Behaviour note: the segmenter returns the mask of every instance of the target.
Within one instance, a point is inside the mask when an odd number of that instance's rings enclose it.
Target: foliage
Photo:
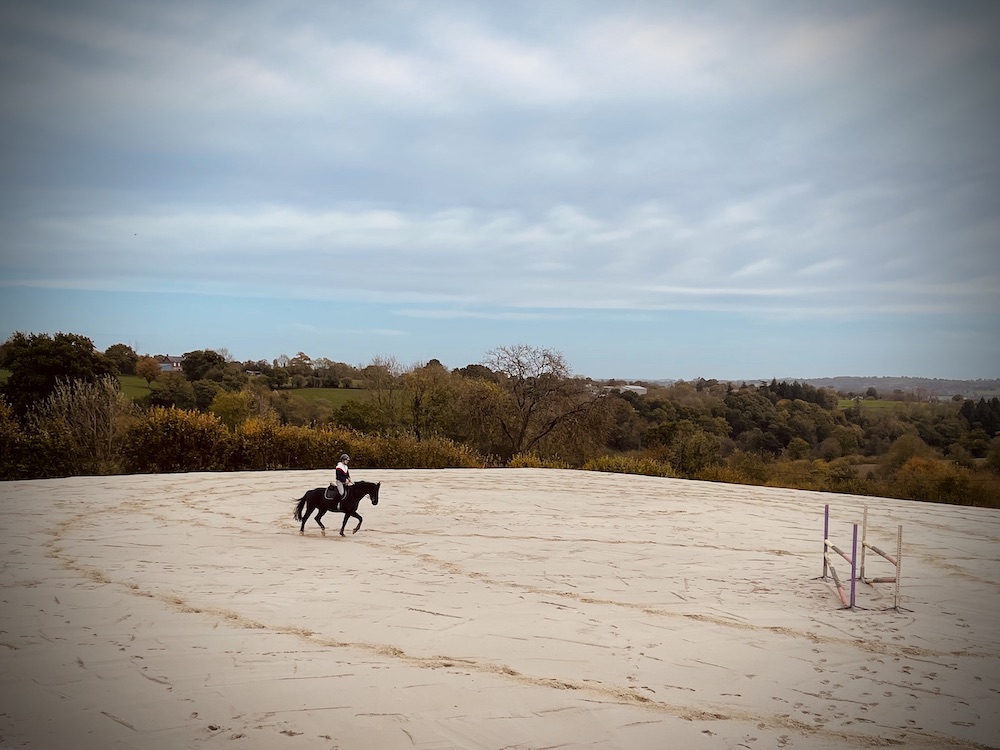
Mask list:
[[[796,381],[790,384],[784,381],[778,383],[775,379],[769,385],[760,387],[760,392],[775,403],[781,400],[796,400],[817,405],[824,409],[832,409],[839,402],[833,390],[817,388],[809,384]]]
[[[245,390],[237,392],[222,391],[216,394],[209,409],[210,412],[220,419],[229,429],[234,430],[250,418],[253,412],[253,400],[251,392]]]
[[[226,363],[225,358],[216,351],[208,350],[195,350],[184,354],[181,364],[181,368],[186,378],[190,381],[204,380],[212,370],[216,369],[221,373]]]
[[[929,458],[934,458],[934,451],[918,436],[914,434],[904,434],[894,441],[884,456],[882,461],[885,468],[891,471],[898,469],[914,457]]]
[[[196,394],[193,386],[183,374],[175,372],[163,372],[152,388],[146,403],[151,406],[164,408],[173,407],[184,410],[196,408],[197,403]]]
[[[931,501],[951,503],[961,502],[969,497],[971,484],[969,471],[951,462],[941,461],[921,456],[914,456],[906,461],[895,476],[896,490],[903,495]]]
[[[996,437],[1000,432],[1000,398],[995,397],[988,400],[982,398],[976,403],[970,400],[964,401],[959,412],[961,416],[967,423],[970,429],[978,428],[983,430],[989,438]]]
[[[1000,474],[1000,437],[998,437],[993,439],[986,457],[986,466],[999,474]]]
[[[175,407],[153,407],[128,429],[124,443],[123,456],[126,471],[133,473],[147,473],[224,470],[230,468],[229,459],[233,447],[229,429],[214,415],[179,409]]]
[[[447,370],[435,360],[430,363],[413,369],[402,376],[404,416],[407,429],[418,441],[427,436],[443,435],[455,418],[454,405],[450,380]]]
[[[121,392],[117,378],[107,376],[95,382],[79,380],[71,382],[61,381],[47,398],[31,410],[29,420],[33,431],[39,434],[63,434],[67,443],[66,449],[72,453],[73,474],[113,474],[121,471],[121,452],[126,430],[135,414],[133,403]]]
[[[667,463],[647,458],[625,455],[612,456],[604,455],[587,461],[583,466],[583,470],[665,477],[674,477],[673,468]]]
[[[0,363],[10,371],[10,376],[0,392],[6,397],[15,414],[22,418],[32,405],[44,399],[55,389],[57,382],[77,380],[94,381],[106,375],[116,375],[115,366],[109,359],[95,349],[91,340],[81,335],[58,333],[53,336],[46,334],[26,334],[17,331],[3,344],[3,359]]]
[[[665,385],[644,382],[648,393],[607,393],[591,381],[572,377],[561,353],[518,344],[489,351],[483,363],[449,371],[436,360],[406,368],[391,358],[377,358],[362,369],[300,353],[271,362],[232,363],[222,350],[187,352],[185,375],[162,373],[153,357],[136,358],[137,376],[119,375],[122,386],[146,412],[126,434],[136,438],[139,448],[129,444],[97,453],[57,405],[75,403],[100,376],[63,379],[67,393],[49,402],[46,396],[26,398],[19,413],[14,400],[0,402],[0,476],[5,479],[119,471],[328,468],[345,449],[361,469],[500,465],[604,470],[973,504],[1000,505],[1000,401],[991,393],[980,399],[918,404],[916,395],[891,391],[891,402],[859,397],[839,407],[830,390],[796,382],[738,384],[702,379]],[[66,338],[34,340],[18,333],[4,346],[3,362],[34,343],[58,365]],[[110,370],[127,368],[131,348],[119,344],[98,357]],[[90,340],[69,335],[85,353]],[[53,364],[42,356],[43,369]]]
[[[5,480],[69,476],[79,472],[75,464],[78,454],[67,429],[61,424],[37,424],[25,426],[15,417],[13,410],[4,397],[0,396],[0,479]]]
[[[557,460],[543,459],[535,454],[525,453],[514,455],[507,464],[507,468],[538,468],[561,469],[567,469],[572,468],[569,464]]]
[[[688,420],[682,420],[677,424],[669,445],[669,463],[677,472],[678,476],[695,477],[707,467],[720,462],[721,453],[720,440]]]
[[[518,453],[531,451],[563,424],[585,417],[589,411],[597,407],[599,399],[590,393],[583,382],[569,378],[569,367],[561,354],[550,349],[532,347],[523,344],[496,348],[488,353],[485,364],[499,376],[498,389],[481,392],[493,396],[484,412],[485,420],[495,428],[494,436],[498,439],[497,453],[506,460]]]
[[[0,394],[0,480],[19,479],[26,476],[25,472],[27,468],[24,464],[26,457],[26,447],[22,429],[5,397]]]
[[[134,367],[135,374],[141,377],[149,384],[158,379],[161,373],[160,363],[156,358],[148,356],[139,357]]]
[[[118,343],[107,348],[104,353],[108,360],[112,362],[120,375],[134,375],[138,356],[132,347],[122,343]]]

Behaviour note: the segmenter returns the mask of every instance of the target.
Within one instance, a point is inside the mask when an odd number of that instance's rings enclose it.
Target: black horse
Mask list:
[[[322,530],[324,536],[326,532],[326,528],[321,521],[322,516],[329,511],[339,511],[344,513],[344,518],[340,532],[340,536],[345,536],[344,530],[349,517],[353,516],[359,520],[352,533],[357,533],[364,519],[357,512],[358,505],[365,496],[369,496],[373,505],[377,505],[379,501],[378,497],[380,484],[366,481],[358,481],[348,486],[346,497],[342,500],[329,500],[325,499],[326,488],[322,487],[307,491],[303,497],[298,500],[294,515],[294,520],[301,521],[300,534],[303,534],[306,522],[314,510],[318,510],[315,520]]]

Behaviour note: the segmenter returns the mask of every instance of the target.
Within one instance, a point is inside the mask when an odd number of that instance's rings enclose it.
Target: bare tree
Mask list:
[[[562,354],[551,349],[519,344],[497,348],[487,353],[483,363],[499,375],[499,392],[503,394],[503,401],[487,412],[502,437],[501,456],[508,460],[515,455],[532,450],[562,425],[582,419],[599,405],[596,395],[589,392],[583,382],[570,378],[570,370]]]
[[[121,446],[130,419],[136,412],[134,405],[120,390],[117,378],[106,376],[94,382],[60,380],[51,394],[33,410],[31,417],[36,429],[62,431],[70,437],[77,459],[75,468],[82,474],[108,474],[119,470]]]

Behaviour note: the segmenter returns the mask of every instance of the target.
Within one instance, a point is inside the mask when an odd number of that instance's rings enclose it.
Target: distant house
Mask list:
[[[182,368],[183,356],[177,356],[167,355],[160,358],[160,368],[161,372],[181,372]]]
[[[639,385],[625,385],[603,386],[603,392],[630,392],[639,395],[647,395],[647,388]]]

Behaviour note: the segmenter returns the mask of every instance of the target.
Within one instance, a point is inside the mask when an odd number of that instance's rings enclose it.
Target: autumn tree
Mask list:
[[[402,376],[404,410],[409,429],[418,441],[427,436],[444,433],[445,424],[453,403],[451,383],[448,371],[438,360],[434,359],[423,365],[416,366]]]
[[[134,369],[136,375],[143,378],[149,385],[161,375],[161,367],[160,363],[156,358],[149,356],[142,356],[136,361]]]
[[[388,434],[399,430],[403,424],[403,395],[402,368],[396,358],[377,356],[361,371],[368,394],[368,400],[371,405],[376,422],[376,429],[380,432]]]

